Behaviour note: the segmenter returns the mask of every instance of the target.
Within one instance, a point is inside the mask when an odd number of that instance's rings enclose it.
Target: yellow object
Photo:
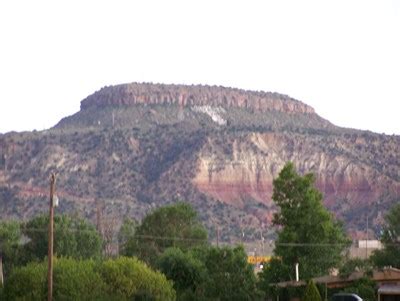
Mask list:
[[[272,257],[270,256],[248,256],[247,262],[251,264],[256,264],[264,262],[268,262],[270,261]]]

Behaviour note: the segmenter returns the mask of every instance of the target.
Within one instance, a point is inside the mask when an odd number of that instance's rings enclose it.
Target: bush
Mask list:
[[[154,271],[135,258],[121,257],[115,260],[107,260],[100,265],[99,271],[103,280],[107,283],[106,289],[108,294],[119,297],[119,300],[131,300],[132,297],[137,298],[150,298],[156,300],[175,300],[176,295],[171,282],[169,282],[165,276],[159,272]]]
[[[321,297],[317,287],[316,287],[315,283],[311,280],[310,280],[307,285],[303,296],[302,301],[321,301]]]
[[[26,266],[14,269],[11,274],[6,280],[4,286],[4,294],[5,300],[17,300],[15,299],[24,300],[46,300],[46,289],[47,266],[43,263],[31,263]]]
[[[54,264],[53,281],[53,295],[55,300],[96,300],[101,297],[104,290],[105,284],[99,274],[95,272],[96,263],[92,260],[85,260],[79,261],[72,259],[63,258],[61,259],[56,259]]]
[[[159,272],[154,271],[149,268],[143,263],[134,258],[119,258],[115,260],[108,260],[104,262],[96,262],[92,260],[79,260],[73,259],[62,258],[54,260],[53,283],[53,300],[120,300],[175,300],[175,292],[170,282]],[[47,260],[40,263],[31,263],[24,267],[16,268],[6,280],[2,300],[45,300],[47,295]]]

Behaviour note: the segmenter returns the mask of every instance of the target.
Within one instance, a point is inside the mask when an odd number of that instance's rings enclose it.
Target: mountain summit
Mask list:
[[[215,86],[191,85],[193,86],[177,85],[171,85],[144,83],[133,83],[114,86],[105,87],[84,99],[81,103],[82,110],[92,107],[98,108],[113,105],[161,104],[169,104],[183,106],[201,106],[205,105],[214,106],[222,106],[251,109],[263,112],[268,111],[276,111],[288,113],[315,113],[313,108],[299,101],[282,94],[267,92],[258,92]]]
[[[313,108],[288,96],[277,93],[249,91],[225,87],[196,85],[189,86],[181,85],[169,85],[145,83],[131,83],[104,87],[81,101],[81,110],[76,114],[60,121],[56,128],[101,126],[126,127],[136,126],[138,122],[154,124],[176,124],[182,122],[186,116],[186,121],[209,127],[216,125],[224,125],[230,127],[269,127],[273,128],[292,127],[299,127],[321,129],[332,127],[330,123],[317,115]],[[206,114],[210,119],[205,118]]]

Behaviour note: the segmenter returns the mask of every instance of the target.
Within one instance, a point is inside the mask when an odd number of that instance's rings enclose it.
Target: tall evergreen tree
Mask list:
[[[266,266],[261,276],[262,281],[275,282],[295,279],[295,264],[299,262],[300,279],[307,279],[327,273],[332,267],[337,267],[342,257],[342,253],[350,243],[341,224],[337,221],[333,217],[322,204],[322,195],[314,186],[315,177],[311,174],[302,176],[297,173],[292,163],[287,163],[273,183],[273,200],[280,210],[274,215],[273,223],[277,228],[278,237],[275,243],[274,254],[277,258]]]

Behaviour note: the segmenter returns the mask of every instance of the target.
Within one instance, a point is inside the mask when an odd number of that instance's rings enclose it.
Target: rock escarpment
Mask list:
[[[277,111],[287,113],[306,113],[311,114],[315,113],[313,108],[303,103],[288,96],[276,93],[248,91],[223,87],[196,85],[192,86],[178,85],[167,85],[144,83],[132,83],[103,88],[88,97],[81,102],[81,109],[84,110],[90,107],[101,107],[113,105],[157,104],[174,104],[182,106],[200,105],[223,106],[252,109],[260,111]]]

